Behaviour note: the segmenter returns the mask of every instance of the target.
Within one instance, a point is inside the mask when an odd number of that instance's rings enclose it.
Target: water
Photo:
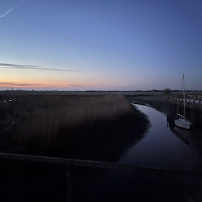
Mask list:
[[[118,163],[122,164],[133,165],[153,167],[165,168],[174,169],[183,169],[185,162],[189,152],[189,146],[173,133],[168,126],[167,119],[166,115],[165,115],[150,107],[141,105],[135,105],[140,111],[147,115],[150,121],[151,126],[146,135],[137,145],[133,146],[127,151],[123,154]]]
[[[150,174],[145,174],[132,172],[112,171],[108,171],[105,175],[97,178],[85,183],[86,185],[76,198],[76,201],[122,201],[181,201],[201,201],[202,197],[200,196],[201,188],[201,181],[196,179]],[[153,167],[182,170],[186,170],[188,171],[193,170],[197,167],[194,158],[199,159],[199,153],[194,144],[191,132],[171,126],[167,123],[167,116],[148,106],[134,105],[136,107],[142,112],[147,115],[151,123],[151,126],[146,133],[144,138],[136,145],[132,146],[126,151],[122,155],[117,163],[119,164],[130,165]]]

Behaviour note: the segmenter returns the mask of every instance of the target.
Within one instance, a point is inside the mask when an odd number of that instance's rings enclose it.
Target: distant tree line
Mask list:
[[[173,91],[169,88],[165,88],[163,91],[163,93],[168,94],[169,94]]]

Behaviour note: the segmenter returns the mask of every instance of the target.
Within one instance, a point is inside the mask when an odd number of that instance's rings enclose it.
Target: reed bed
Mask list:
[[[136,122],[136,131],[138,135],[142,129],[137,129],[140,126],[141,122],[146,123],[142,115],[138,112],[131,105],[122,95],[106,95],[102,96],[22,96],[18,98],[16,102],[11,104],[7,110],[11,113],[7,117],[12,123],[12,135],[8,136],[9,141],[13,144],[24,148],[23,152],[29,154],[59,156],[78,158],[93,158],[85,156],[87,155],[98,157],[102,149],[108,150],[111,146],[111,150],[116,149],[123,144],[123,132],[120,136],[121,131],[125,131],[128,130],[128,124],[131,124],[131,121]]]

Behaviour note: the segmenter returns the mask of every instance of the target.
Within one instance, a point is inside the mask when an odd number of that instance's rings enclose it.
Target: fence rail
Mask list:
[[[136,166],[122,165],[114,163],[103,162],[97,161],[82,160],[74,159],[60,158],[54,157],[38,156],[30,155],[14,154],[8,153],[0,153],[0,158],[2,159],[17,160],[25,161],[40,162],[49,163],[60,164],[64,164],[68,166],[68,167],[73,166],[101,168],[104,169],[120,170],[127,171],[132,171],[144,173],[166,174],[188,176],[195,177],[202,177],[202,172],[192,172],[176,170],[166,169],[160,168],[144,167]]]
[[[71,199],[71,188],[72,190],[71,183],[71,166],[90,167],[106,169],[118,170],[127,171],[132,171],[144,173],[151,173],[156,174],[184,176],[200,178],[202,177],[202,172],[191,172],[176,170],[163,169],[161,168],[143,167],[135,166],[121,165],[114,163],[103,162],[95,161],[84,160],[72,159],[62,158],[52,157],[42,156],[26,155],[20,154],[4,153],[0,153],[0,159],[2,159],[22,161],[39,162],[57,164],[64,164],[64,166],[66,166],[67,189],[67,201],[69,202],[73,201]]]
[[[185,99],[186,106],[187,105],[192,107],[196,107],[201,109],[202,107],[202,96],[198,96],[198,97],[199,98],[195,99],[195,95],[187,95]],[[173,103],[180,105],[183,103],[184,99],[182,97],[176,96],[172,96],[174,97],[167,97],[167,101]]]

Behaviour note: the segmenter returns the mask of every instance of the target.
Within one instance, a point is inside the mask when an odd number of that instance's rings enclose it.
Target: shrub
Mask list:
[[[168,95],[169,94],[173,91],[169,88],[165,88],[163,91],[163,93]]]

